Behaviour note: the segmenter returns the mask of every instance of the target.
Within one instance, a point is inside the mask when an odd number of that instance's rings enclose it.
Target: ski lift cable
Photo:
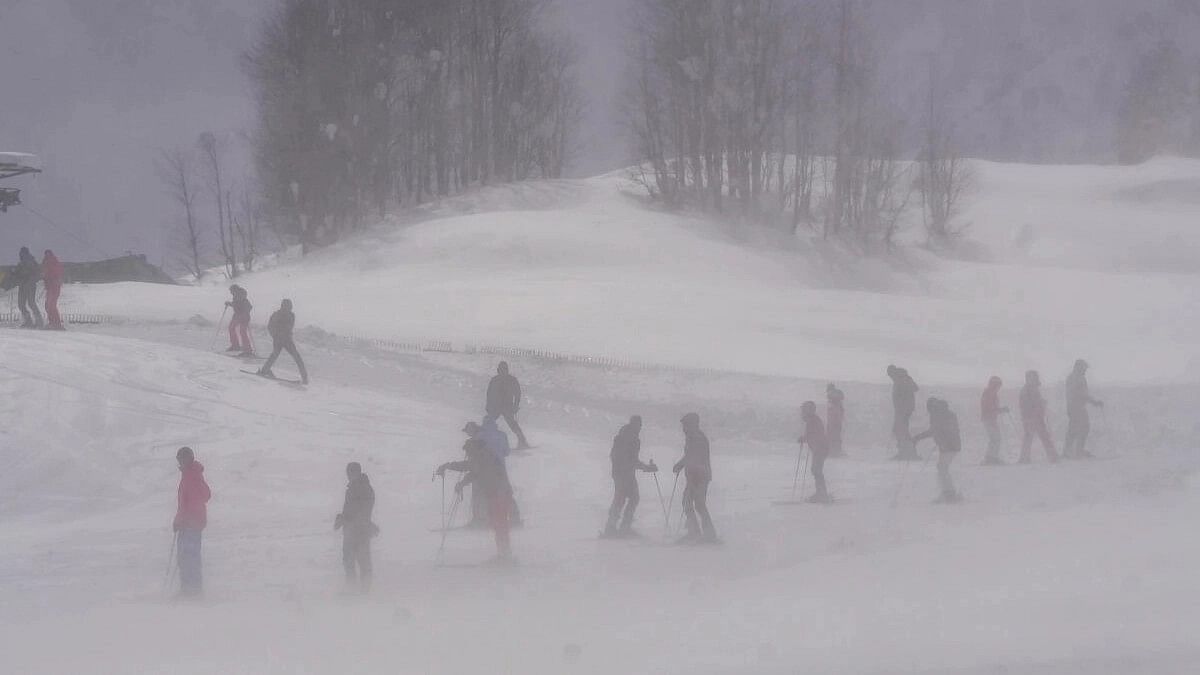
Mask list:
[[[52,227],[62,233],[72,238],[90,249],[94,252],[105,258],[112,257],[92,241],[85,236],[79,235],[60,225],[48,217],[26,204],[22,204],[27,210],[44,221]]]

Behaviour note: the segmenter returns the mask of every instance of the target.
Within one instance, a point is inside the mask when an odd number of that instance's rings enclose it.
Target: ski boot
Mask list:
[[[224,351],[231,353],[243,351],[241,347],[237,345],[231,345]]]
[[[830,504],[833,502],[833,498],[827,493],[819,493],[811,496],[805,500],[809,503],[814,504]]]
[[[276,379],[276,377],[270,369],[262,368],[257,371],[257,374],[264,377],[272,379]]]
[[[1006,462],[998,456],[993,456],[989,455],[984,458],[983,465],[988,466],[1005,466]]]

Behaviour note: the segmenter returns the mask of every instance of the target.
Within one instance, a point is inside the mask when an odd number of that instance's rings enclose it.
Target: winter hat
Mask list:
[[[190,462],[194,460],[194,454],[193,450],[189,447],[184,446],[179,449],[176,456],[178,460],[185,460]]]

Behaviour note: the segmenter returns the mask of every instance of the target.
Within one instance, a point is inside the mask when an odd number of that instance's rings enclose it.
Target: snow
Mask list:
[[[999,371],[1014,379],[1031,367],[1059,379],[1081,354],[1099,366],[1093,375],[1113,384],[1200,380],[1200,348],[1193,337],[1200,322],[1200,231],[1195,227],[1189,185],[1200,191],[1200,162],[1165,158],[1141,167],[1028,167],[980,163],[980,187],[963,219],[973,224],[970,235],[988,248],[984,261],[946,260],[914,249],[887,260],[858,260],[816,242],[797,244],[645,208],[625,194],[621,175],[490,189],[430,208],[414,217],[394,219],[353,241],[239,281],[250,290],[261,321],[281,297],[295,300],[299,322],[331,332],[410,341],[439,340],[504,345],[750,373],[883,382],[886,363],[903,363],[923,382],[972,385]],[[199,313],[216,322],[225,289],[110,286],[74,292],[80,311],[165,321]]]
[[[647,209],[621,192],[620,176],[489,189],[392,220],[351,242],[238,280],[251,291],[260,350],[268,342],[260,327],[278,297],[295,299],[312,385],[303,391],[237,372],[248,365],[210,350],[226,289],[128,284],[67,287],[63,309],[120,315],[124,322],[57,333],[6,330],[0,356],[0,660],[6,673],[193,673],[1187,673],[1200,663],[1193,627],[1200,621],[1200,541],[1193,534],[1200,495],[1197,269],[1159,264],[1200,241],[1187,206],[1200,163],[1169,159],[1134,168],[980,166],[981,191],[970,213],[982,260],[949,260],[916,251],[858,265],[817,241],[790,242]],[[626,370],[509,358],[527,393],[521,421],[536,448],[509,461],[527,527],[514,532],[517,568],[478,567],[495,550],[487,533],[451,532],[438,567],[441,485],[429,479],[437,464],[460,456],[462,423],[481,414],[483,391],[497,359],[483,354],[390,353],[327,339],[316,329],[373,337],[522,345],[718,370]],[[679,456],[678,418],[694,409],[713,443],[711,507],[723,547],[665,546],[662,510],[654,480],[641,476],[640,541],[596,541],[610,498],[608,443],[629,414],[645,417],[642,457],[666,468]],[[984,468],[978,390],[994,371],[1005,375],[1004,404],[1015,407],[1015,387],[1028,366],[1044,370],[1055,439],[1063,438],[1061,378],[1078,355],[1091,360],[1093,393],[1107,404],[1093,419],[1094,462]],[[926,394],[948,399],[962,422],[965,448],[954,469],[967,501],[958,507],[934,506],[934,467],[889,463],[889,391],[880,379],[889,361],[908,366]],[[205,539],[206,600],[197,604],[168,602],[163,589],[177,476],[173,453],[184,444],[194,447],[214,492]],[[791,493],[800,400],[820,399],[828,377],[846,381],[848,458],[827,464],[833,506],[771,506]],[[349,461],[361,461],[377,492],[376,587],[366,598],[341,593],[340,540],[332,529]],[[660,475],[662,493],[673,492],[670,472]],[[287,355],[275,371],[293,372]]]

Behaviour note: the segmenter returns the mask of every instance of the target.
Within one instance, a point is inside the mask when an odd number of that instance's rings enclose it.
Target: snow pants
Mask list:
[[[516,418],[516,412],[505,412],[496,414],[502,417],[516,436],[518,441],[518,449],[524,449],[530,446]]]
[[[370,532],[359,532],[346,529],[343,536],[343,561],[347,583],[352,585],[357,583],[364,591],[370,588],[373,572],[370,545]]]
[[[620,530],[627,530],[631,528],[635,513],[640,501],[639,487],[634,473],[613,476],[614,486],[614,496],[609,511],[609,515],[606,530],[612,530],[618,526],[618,518],[620,518]]]
[[[913,412],[912,410],[906,410],[896,409],[894,418],[893,431],[897,446],[898,455],[902,457],[916,456],[916,449],[912,438],[911,429],[911,419]]]
[[[291,355],[295,362],[299,371],[301,378],[304,382],[308,381],[307,372],[303,361],[295,345],[293,340],[289,338],[284,340],[273,340],[273,350],[270,356],[262,367],[263,371],[270,371],[282,351],[286,351]]]
[[[941,496],[945,498],[957,495],[950,471],[950,466],[958,453],[950,452],[939,452],[938,462],[937,466]]]
[[[828,496],[824,472],[824,467],[829,453],[815,452],[811,454],[811,470],[814,480],[816,488],[816,496],[820,497],[824,497]]]
[[[702,536],[715,539],[716,535],[707,506],[707,492],[711,481],[706,477],[688,476],[682,499],[682,505],[686,520],[688,536]]]
[[[1039,420],[1023,420],[1024,433],[1020,460],[1023,464],[1031,461],[1031,448],[1035,437],[1039,438],[1048,457],[1052,461],[1058,461],[1058,455],[1044,419]]]
[[[836,423],[831,422],[828,429],[828,433],[830,449],[830,455],[836,457],[840,457],[844,456],[842,433],[842,425],[840,421]]]
[[[1080,457],[1086,455],[1086,444],[1090,431],[1090,416],[1085,408],[1084,410],[1068,411],[1068,426],[1065,439],[1063,453],[1067,457]]]
[[[176,554],[180,581],[180,595],[188,597],[194,597],[202,594],[202,573],[201,554],[202,530],[193,528],[182,528],[177,533],[177,550]]]
[[[228,331],[229,331],[230,345],[231,350],[240,350],[245,352],[252,351],[252,345],[249,335],[250,314],[239,314],[235,313],[230,321]]]
[[[21,284],[18,289],[18,306],[23,318],[22,327],[35,327],[40,328],[43,324],[43,319],[36,302],[36,296],[37,282]]]
[[[508,494],[498,494],[490,496],[490,521],[494,532],[498,555],[503,558],[511,557],[511,550],[510,531],[511,527],[509,509],[512,502],[512,496]]]
[[[986,458],[989,461],[1000,461],[1003,443],[1001,431],[997,419],[984,420],[984,426],[988,441],[988,448]]]
[[[64,325],[58,309],[58,303],[61,293],[62,286],[61,282],[45,282],[45,309],[48,326],[52,329],[63,329]]]

